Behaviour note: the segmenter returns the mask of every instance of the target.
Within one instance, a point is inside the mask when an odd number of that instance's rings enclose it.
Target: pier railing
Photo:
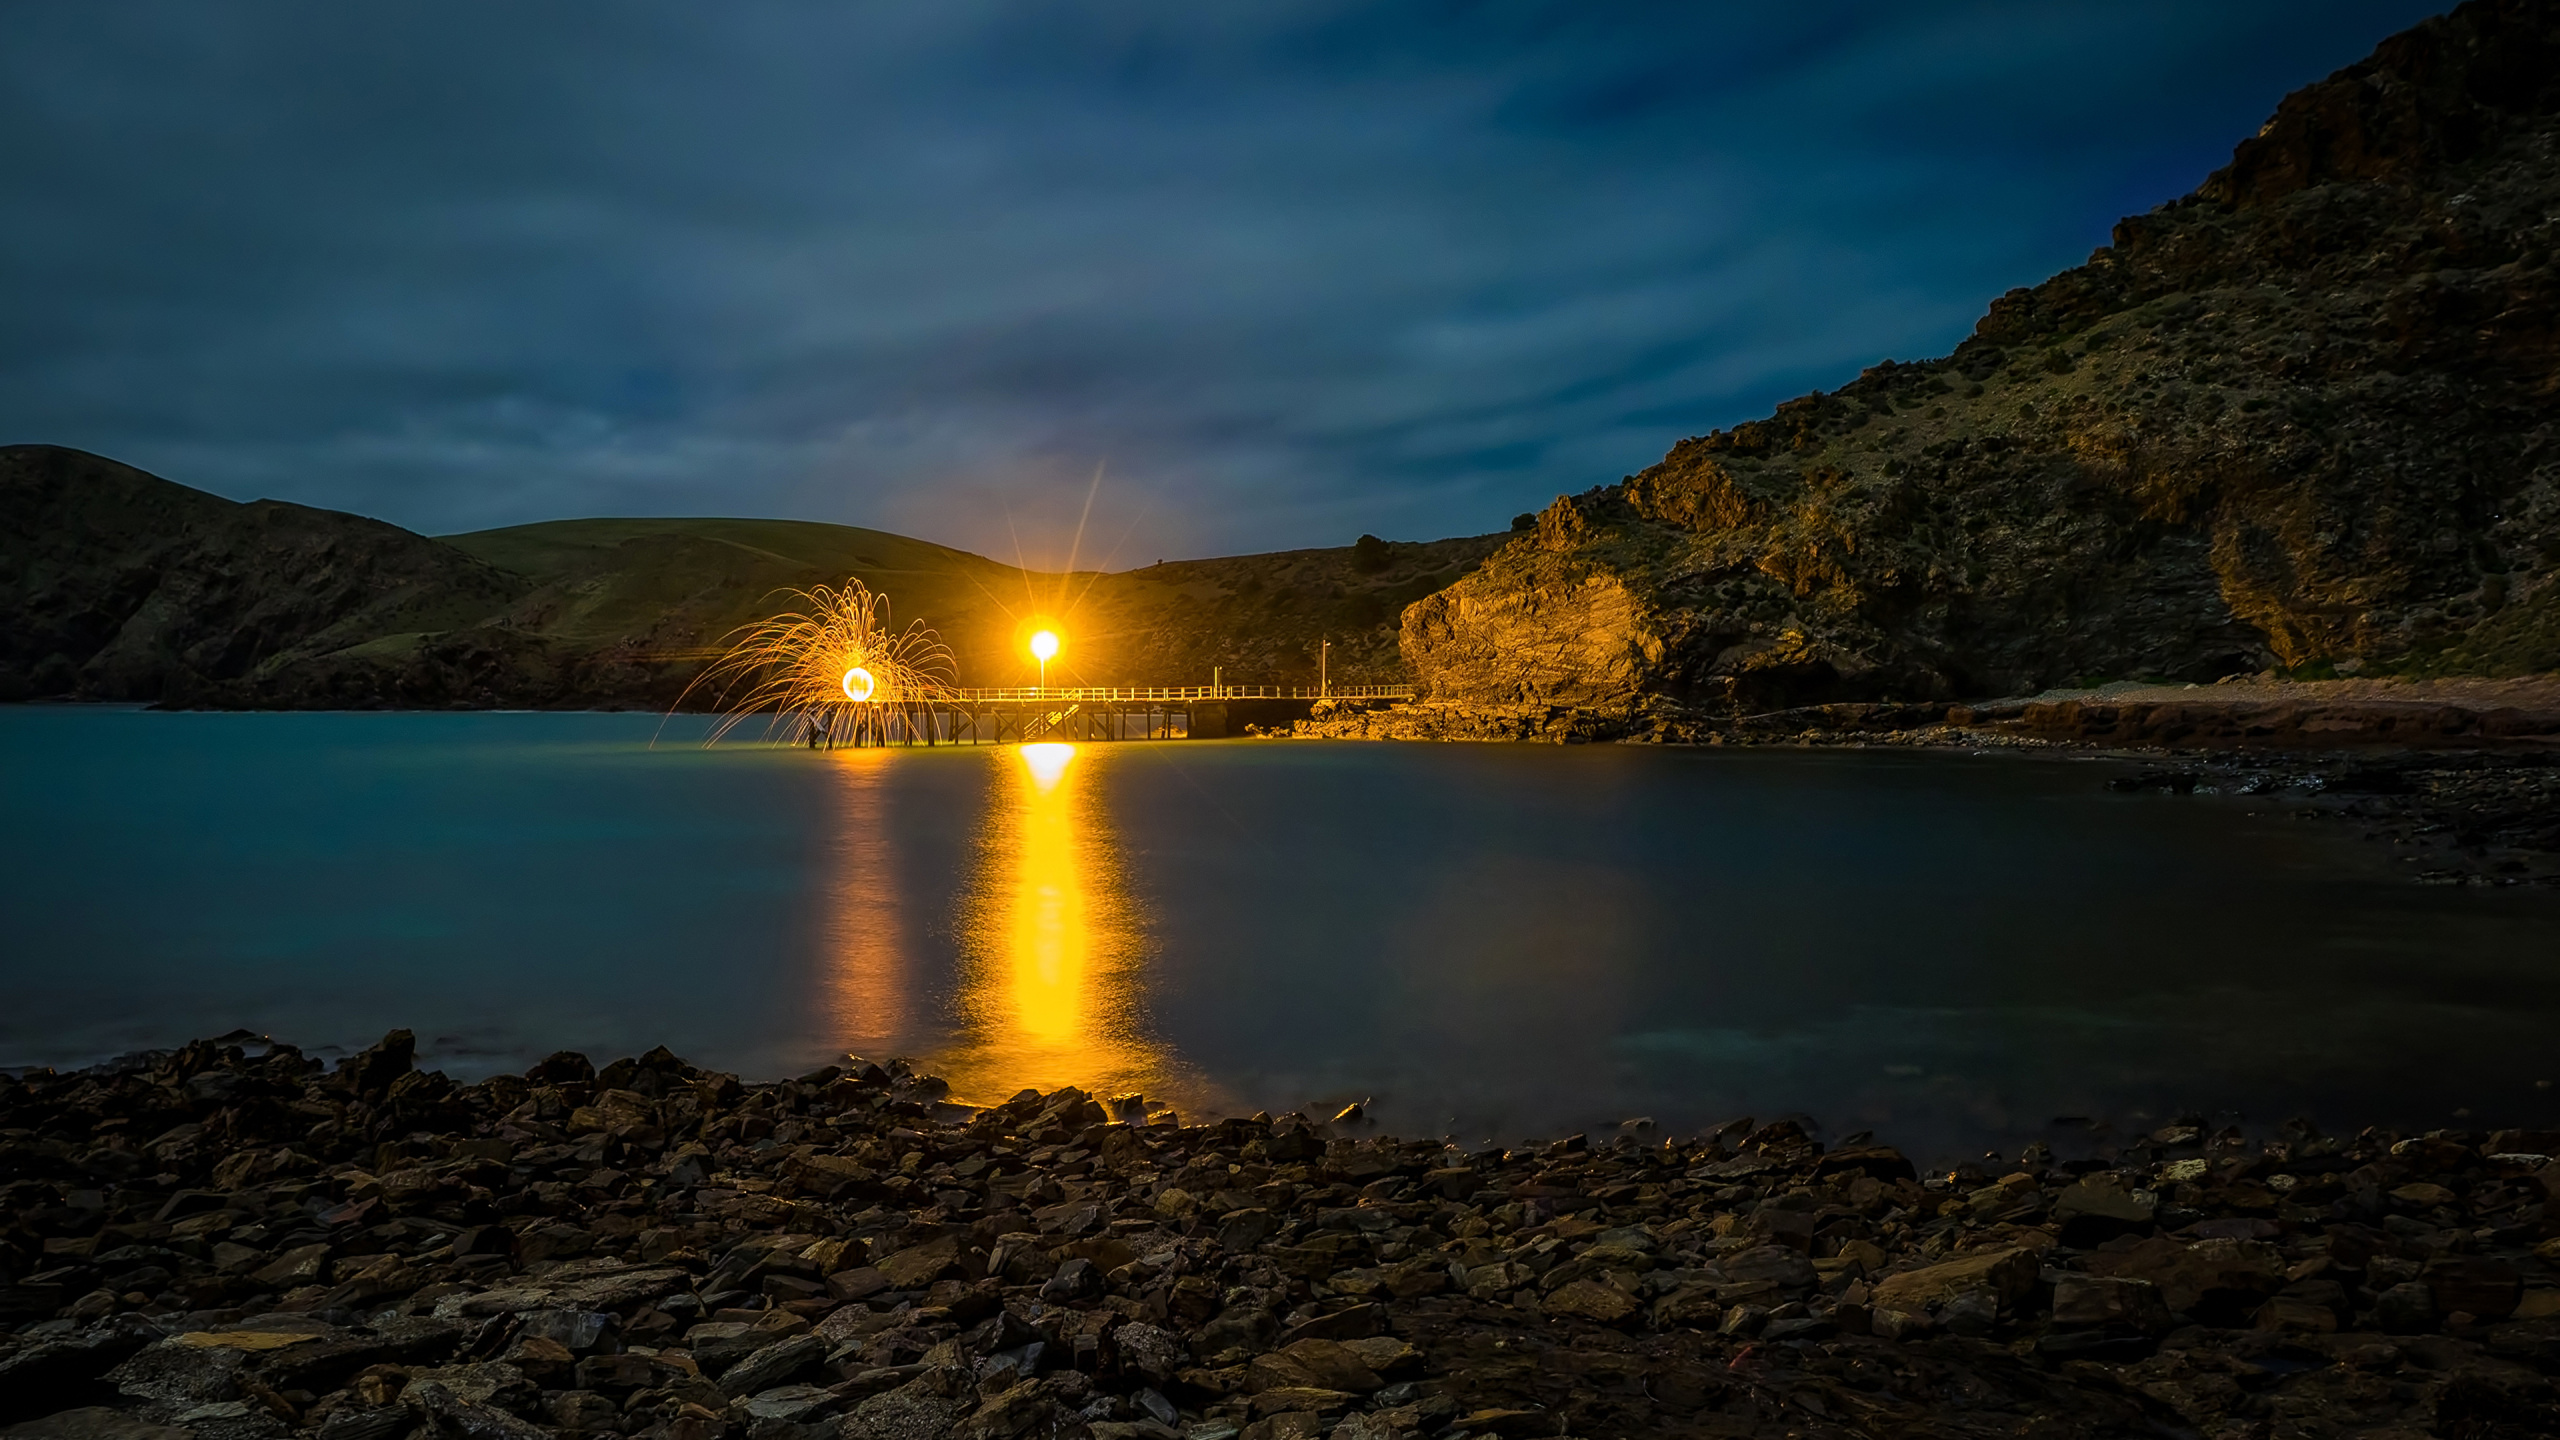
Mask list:
[[[947,687],[913,697],[914,703],[1185,702],[1232,700],[1407,700],[1415,696],[1410,684],[1375,685],[1335,684],[1312,686],[1219,684],[1183,686],[1081,686]],[[717,647],[657,648],[634,647],[617,652],[619,658],[633,662],[656,663],[714,660],[729,652]]]
[[[937,699],[962,702],[1101,702],[1202,701],[1259,699],[1311,700],[1324,699],[1410,699],[1414,693],[1411,685],[1334,685],[1328,686],[1208,685],[1200,686],[1048,687],[960,687],[940,691]]]

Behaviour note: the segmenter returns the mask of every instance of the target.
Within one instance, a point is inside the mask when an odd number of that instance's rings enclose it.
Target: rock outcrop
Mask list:
[[[1644,474],[1557,501],[1474,575],[1405,612],[1403,650],[1432,699],[1467,707],[1559,704],[1630,715],[1648,706],[1730,714],[1842,699],[1949,699],[2135,676],[2197,681],[2257,670],[2516,673],[2560,666],[2560,27],[2560,7],[2543,0],[2476,0],[2387,41],[2368,59],[2297,93],[2194,194],[2122,223],[2087,264],[2001,298],[1948,358],[1876,365],[1844,388],[1783,403],[1770,418],[1683,441]]]

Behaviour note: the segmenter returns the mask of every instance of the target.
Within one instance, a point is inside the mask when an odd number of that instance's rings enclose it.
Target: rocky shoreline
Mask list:
[[[2176,1121],[2114,1154],[2060,1164],[2042,1148],[1930,1175],[1864,1135],[1827,1146],[1788,1121],[1669,1141],[1632,1122],[1618,1134],[1479,1153],[1373,1135],[1357,1113],[1188,1122],[1139,1098],[1029,1092],[980,1110],[894,1060],[751,1085],[656,1052],[597,1068],[572,1053],[469,1086],[415,1068],[412,1037],[402,1031],[334,1066],[242,1034],[78,1073],[0,1077],[0,1422],[14,1440],[530,1440],[547,1435],[693,1440],[1011,1440],[1264,1440],[1656,1435],[2527,1436],[2560,1428],[2560,1132],[2321,1135],[2300,1125],[2265,1143]]]
[[[2128,759],[2143,768],[2104,781],[2117,791],[2257,797],[2306,822],[2351,827],[2362,837],[2391,847],[2412,881],[2435,885],[2560,886],[2560,679],[2247,683],[2224,686],[2118,686],[1958,705],[1878,702],[1817,705],[1742,717],[1701,717],[1666,709],[1615,711],[1533,704],[1493,707],[1430,703],[1326,702],[1290,732],[1292,738],[1566,744],[1601,743],[2037,751]]]
[[[2270,673],[2199,684],[2124,682],[1968,701],[1850,701],[1742,713],[1723,703],[1692,708],[1660,697],[1616,706],[1523,701],[1495,704],[1428,696],[1412,701],[1323,701],[1296,732],[1314,738],[1709,744],[1798,743],[2053,743],[2233,752],[2401,749],[2474,749],[2560,754],[2560,676],[2289,680]]]

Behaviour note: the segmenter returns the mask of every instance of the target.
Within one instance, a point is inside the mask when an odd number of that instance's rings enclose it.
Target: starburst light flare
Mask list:
[[[1060,639],[1053,629],[1042,627],[1031,635],[1028,642],[1028,648],[1039,664],[1040,687],[1046,691],[1046,666],[1060,651]]]
[[[913,706],[947,699],[956,672],[953,656],[932,629],[918,620],[894,629],[887,600],[855,578],[839,589],[827,586],[775,592],[798,603],[770,618],[732,631],[728,650],[689,685],[709,689],[724,717],[709,739],[717,742],[754,714],[767,716],[767,736],[804,727],[809,735],[833,743],[881,732],[883,720]]]

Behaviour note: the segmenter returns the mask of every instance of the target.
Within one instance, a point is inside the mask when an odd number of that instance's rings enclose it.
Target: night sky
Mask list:
[[[430,533],[592,514],[776,515],[874,525],[1031,562],[1059,562],[1090,491],[1089,564],[1467,533],[1651,463],[1674,441],[1844,381],[1879,358],[1943,354],[1995,294],[2083,260],[2114,220],[2191,189],[2292,90],[2439,7],[2403,0],[1557,5],[570,4],[0,3],[0,441],[76,444],[239,499],[270,496],[371,514]]]

